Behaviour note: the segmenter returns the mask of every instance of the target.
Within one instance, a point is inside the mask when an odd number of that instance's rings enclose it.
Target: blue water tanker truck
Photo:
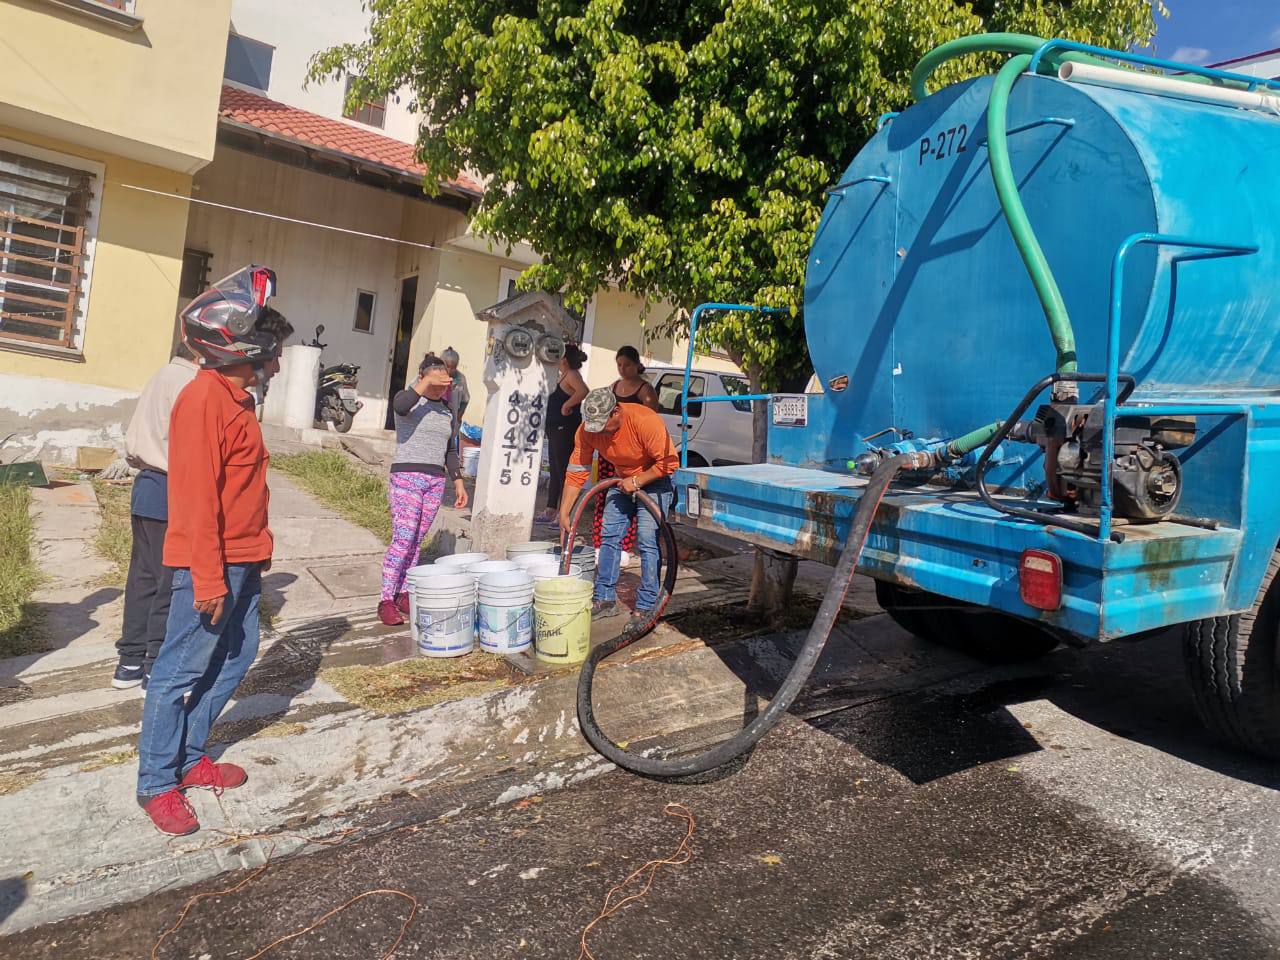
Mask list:
[[[771,397],[767,464],[679,470],[681,521],[792,556],[838,565],[824,610],[833,617],[854,569],[875,578],[878,600],[894,620],[911,633],[994,660],[1030,659],[1064,642],[1106,641],[1178,628],[1196,708],[1211,731],[1240,749],[1280,758],[1280,258],[1280,83],[1059,40],[1001,34],[966,38],[929,53],[912,76],[916,103],[889,116],[830,189],[808,261],[803,310],[808,346],[823,393]],[[943,61],[982,50],[1010,55],[998,73],[927,92],[931,73]],[[768,312],[742,304],[707,304],[695,311],[694,326],[729,310]]]
[[[916,103],[882,122],[831,189],[810,252],[804,296],[806,340],[823,393],[752,398],[769,402],[768,463],[691,469],[684,450],[676,478],[681,521],[783,554],[836,565],[829,587],[795,664],[767,706],[741,733],[698,755],[671,757],[630,752],[604,734],[593,713],[592,680],[597,663],[651,629],[675,581],[672,561],[659,608],[591,652],[579,680],[578,715],[584,735],[607,759],[648,776],[685,776],[716,768],[751,748],[788,708],[817,662],[855,571],[874,577],[879,603],[910,633],[996,661],[1032,659],[1058,646],[1179,630],[1193,698],[1204,723],[1231,746],[1280,759],[1280,204],[1280,83],[1065,41],[992,33],[954,41],[925,55],[911,77]],[[928,92],[931,74],[944,61],[977,53],[1008,54],[998,73]],[[690,335],[725,312],[770,313],[758,305],[710,303],[693,310]],[[680,409],[688,410],[688,364]],[[667,557],[677,552],[668,526]]]

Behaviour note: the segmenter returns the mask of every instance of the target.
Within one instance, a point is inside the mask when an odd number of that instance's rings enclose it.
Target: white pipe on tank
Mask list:
[[[1059,78],[1063,80],[1245,109],[1265,111],[1280,116],[1280,95],[1259,89],[1251,91],[1191,82],[1171,77],[1068,61],[1062,64],[1058,72]]]

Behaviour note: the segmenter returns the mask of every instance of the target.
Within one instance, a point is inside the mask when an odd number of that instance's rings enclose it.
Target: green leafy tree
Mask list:
[[[791,308],[789,313],[768,319],[740,314],[721,315],[705,327],[698,346],[719,345],[742,367],[754,392],[801,385],[810,371],[800,314],[806,258],[828,188],[873,131],[878,115],[908,105],[910,70],[927,49],[965,34],[1003,30],[1062,36],[1117,49],[1147,43],[1155,28],[1150,0],[659,0],[368,0],[372,19],[369,39],[319,53],[312,66],[313,79],[354,75],[353,100],[408,87],[424,119],[417,150],[428,171],[425,188],[468,169],[487,183],[472,227],[502,244],[529,240],[545,258],[521,277],[522,286],[563,290],[570,305],[582,306],[598,288],[608,283],[672,309],[649,317],[651,334],[677,332],[698,302],[720,300]],[[788,594],[795,564],[759,561],[753,591],[755,605],[775,612]],[[996,59],[977,57],[945,64],[934,82],[940,85],[995,65]],[[755,455],[764,459],[764,410],[757,408]]]

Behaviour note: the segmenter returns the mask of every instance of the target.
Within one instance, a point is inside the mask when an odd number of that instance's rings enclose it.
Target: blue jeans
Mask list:
[[[641,560],[641,584],[636,597],[637,610],[650,611],[657,605],[660,580],[660,553],[658,541],[658,524],[648,510],[640,506],[636,498],[614,487],[607,491],[601,531],[601,539],[594,594],[596,600],[611,601],[616,600],[616,586],[620,571],[620,544],[634,516],[637,524],[637,547]],[[661,478],[642,488],[658,505],[665,518],[674,498],[674,487],[670,478]]]
[[[138,797],[151,798],[177,786],[182,776],[205,756],[209,731],[255,659],[259,644],[259,600],[261,592],[261,564],[228,564],[224,569],[228,588],[221,620],[214,626],[207,615],[196,613],[190,570],[174,570],[172,597],[165,637],[148,682],[139,743]]]

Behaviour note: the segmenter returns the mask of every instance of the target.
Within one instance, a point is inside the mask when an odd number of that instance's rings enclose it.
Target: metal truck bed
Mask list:
[[[868,575],[996,609],[1085,637],[1106,640],[1187,621],[1234,612],[1228,601],[1229,581],[1242,540],[1240,529],[1208,529],[1169,522],[1123,526],[1124,542],[1102,541],[1070,531],[1016,520],[985,506],[974,493],[898,484],[893,487],[880,508],[859,568]],[[774,464],[678,470],[679,513],[684,523],[808,559],[834,564],[843,545],[851,517],[866,481],[860,477]],[[1019,594],[1017,569],[1024,549],[1050,550],[1063,560],[1063,603],[1053,612],[1037,611],[1024,603]]]

